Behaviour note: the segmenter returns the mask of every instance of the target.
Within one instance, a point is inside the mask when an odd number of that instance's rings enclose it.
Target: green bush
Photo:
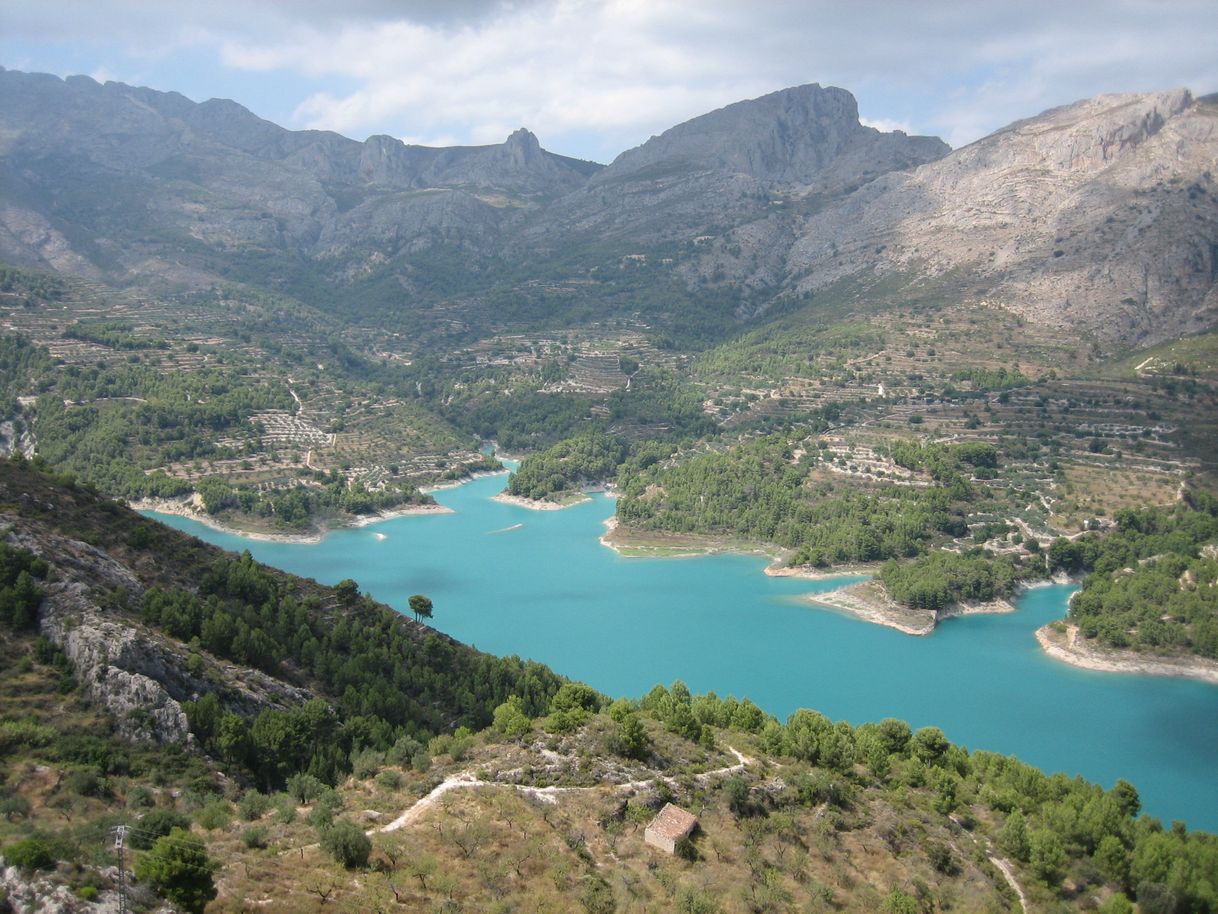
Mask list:
[[[31,811],[31,805],[25,797],[16,794],[0,800],[0,816],[9,821],[19,818],[28,818]]]
[[[158,838],[167,836],[174,828],[189,832],[190,820],[185,816],[170,809],[156,809],[142,816],[136,823],[130,834],[129,840],[132,846],[140,850],[149,850]]]
[[[300,804],[309,804],[325,791],[325,785],[317,778],[311,775],[302,773],[291,776],[287,780],[286,791]]]
[[[885,899],[880,910],[886,914],[919,914],[920,909],[916,898],[895,887]]]
[[[198,914],[217,893],[214,885],[213,874],[217,866],[209,857],[203,844],[182,829],[173,829],[169,835],[158,839],[151,850],[138,858],[135,864],[135,878],[191,914]]]
[[[398,739],[386,754],[386,760],[389,764],[405,766],[409,764],[416,753],[423,749],[423,745],[416,739],[408,735],[404,735]]]
[[[340,820],[322,831],[320,838],[321,848],[347,869],[354,869],[366,866],[371,850],[371,841],[361,828],[348,820]]]
[[[290,824],[296,819],[297,811],[294,798],[285,793],[280,793],[274,798],[275,814],[275,821],[280,824]]]
[[[45,841],[34,838],[29,838],[18,841],[6,846],[3,850],[3,857],[11,865],[24,870],[50,869],[56,862],[56,856],[51,846]]]
[[[65,779],[64,785],[71,792],[83,797],[102,797],[109,794],[109,786],[96,768],[72,771]]]
[[[126,797],[126,806],[131,809],[148,808],[154,806],[154,798],[152,792],[146,787],[142,785],[137,785],[128,791]]]
[[[358,780],[364,780],[370,778],[378,772],[384,763],[385,758],[384,753],[371,749],[365,749],[353,754],[352,761],[352,774]]]
[[[246,821],[255,821],[267,813],[271,806],[271,798],[256,790],[250,790],[244,794],[237,804],[238,814]]]
[[[249,849],[261,849],[267,847],[268,841],[268,832],[266,828],[262,826],[252,826],[243,830],[241,834],[241,840],[244,846]]]
[[[402,783],[402,776],[396,769],[385,769],[378,774],[376,780],[377,785],[383,789],[388,790],[396,790],[400,788]]]
[[[510,738],[520,736],[528,732],[531,727],[531,720],[524,711],[522,700],[517,695],[512,695],[503,703],[496,708],[493,713],[493,726],[496,731]]]
[[[221,798],[207,804],[195,813],[195,822],[207,831],[225,828],[231,821],[232,813],[229,803]]]

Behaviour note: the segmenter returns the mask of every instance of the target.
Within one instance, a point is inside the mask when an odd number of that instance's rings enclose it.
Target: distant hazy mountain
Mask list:
[[[737,315],[762,315],[780,297],[822,290],[847,277],[884,279],[890,296],[907,284],[950,279],[965,297],[1000,302],[1037,321],[1082,326],[1118,339],[1155,340],[1213,325],[1218,303],[1218,130],[1218,103],[1184,92],[1099,97],[1021,121],[955,153],[939,140],[861,126],[854,98],[843,89],[802,86],[727,106],[672,128],[604,166],[547,153],[528,130],[517,130],[502,145],[444,148],[411,147],[383,135],[359,143],[329,132],[285,130],[228,101],[193,102],[176,93],[0,70],[0,260],[117,280],[205,287],[226,276],[274,285],[299,268],[338,286],[378,276],[403,291],[401,307],[442,268],[449,286],[475,274],[495,279],[499,264],[510,264],[514,281],[587,277],[606,256],[679,250],[670,272],[693,291],[711,286],[738,296]]]
[[[362,144],[325,131],[289,131],[261,119],[232,101],[216,100],[195,104],[181,95],[111,83],[0,70],[0,157],[3,161],[4,211],[0,226],[0,258],[80,273],[134,274],[186,282],[207,282],[208,261],[239,251],[272,251],[307,258],[330,257],[351,247],[376,247],[384,257],[433,242],[490,244],[505,216],[581,186],[601,166],[544,152],[528,130],[518,130],[499,146],[440,148],[409,146],[389,137],[375,135]]]

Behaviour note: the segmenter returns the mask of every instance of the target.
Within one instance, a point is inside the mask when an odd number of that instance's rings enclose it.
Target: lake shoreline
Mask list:
[[[496,470],[479,470],[459,479],[451,480],[420,487],[419,491],[428,495],[441,491],[454,489],[480,478],[509,475],[511,471],[507,467]]]
[[[806,599],[812,603],[834,609],[863,621],[895,629],[909,635],[921,637],[932,634],[940,622],[946,619],[985,614],[1003,614],[1015,612],[1017,607],[1009,600],[1004,598],[988,601],[965,601],[954,603],[939,611],[916,609],[902,605],[891,597],[881,582],[874,579],[853,584],[825,593],[808,595]]]
[[[352,516],[351,520],[327,529],[295,534],[248,529],[225,523],[207,514],[193,496],[179,499],[147,498],[128,502],[128,507],[138,512],[153,512],[187,518],[219,532],[251,540],[284,544],[309,545],[319,545],[329,533],[347,529],[356,529],[399,517],[433,515],[454,513],[452,509],[439,504],[423,505],[408,505],[369,515]]]
[[[1036,638],[1045,654],[1051,658],[1086,670],[1178,678],[1184,678],[1218,685],[1218,662],[1198,657],[1179,657],[1146,655],[1133,651],[1099,646],[1082,637],[1078,625],[1051,623],[1036,630]]]
[[[612,516],[603,521],[606,530],[599,538],[599,543],[624,557],[637,558],[687,558],[728,553],[743,555],[760,555],[771,560],[771,567],[776,567],[781,560],[781,549],[760,544],[751,544],[722,537],[677,534],[649,531],[640,531],[621,526],[616,516]],[[830,574],[825,577],[836,577],[841,575]],[[614,493],[606,492],[611,498]]]
[[[581,495],[562,502],[557,502],[541,499],[534,499],[507,494],[506,490],[490,497],[492,501],[536,511],[554,511],[563,510],[591,500],[588,495]]]

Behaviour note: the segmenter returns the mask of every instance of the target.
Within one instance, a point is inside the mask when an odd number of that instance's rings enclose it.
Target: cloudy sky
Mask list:
[[[864,121],[879,127],[939,135],[958,147],[1016,119],[1093,94],[1186,86],[1199,93],[1218,91],[1217,0],[838,0],[298,0],[45,0],[37,3],[0,0],[0,64],[13,69],[90,76],[180,92],[195,100],[227,96],[285,127],[331,129],[360,140],[378,132],[429,145],[500,143],[515,127],[528,126],[553,151],[604,162],[676,123],[725,104],[810,81],[847,88],[857,96]]]

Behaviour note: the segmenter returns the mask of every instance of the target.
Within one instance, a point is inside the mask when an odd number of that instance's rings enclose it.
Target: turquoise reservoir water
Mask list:
[[[1194,682],[1083,671],[1045,658],[1032,633],[1046,622],[1063,616],[1070,587],[1056,586],[1028,591],[1014,614],[948,619],[931,637],[913,637],[816,607],[803,595],[835,588],[851,578],[820,582],[764,577],[762,558],[730,555],[678,559],[624,558],[597,542],[614,503],[603,495],[564,511],[538,512],[489,500],[505,483],[500,475],[435,493],[455,514],[405,517],[331,534],[317,546],[268,543],[222,534],[187,519],[158,515],[160,520],[228,549],[248,549],[262,562],[330,584],[350,576],[372,595],[404,611],[407,595],[422,592],[435,600],[435,627],[486,651],[530,657],[613,695],[640,696],[656,683],[682,679],[694,690],[749,697],[781,719],[800,706],[856,723],[892,716],[915,726],[938,725],[955,743],[1010,754],[1048,770],[1080,775],[1106,786],[1123,777],[1138,786],[1147,813],[1218,832],[1218,687]]]

